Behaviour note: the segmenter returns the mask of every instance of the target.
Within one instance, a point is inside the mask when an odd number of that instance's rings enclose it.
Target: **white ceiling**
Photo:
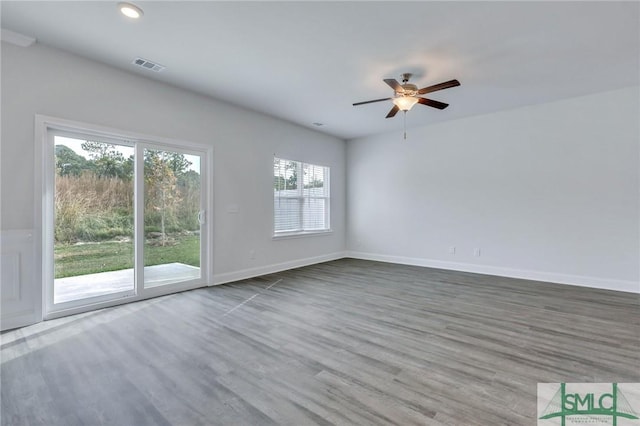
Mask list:
[[[402,113],[391,119],[383,118],[392,106],[391,101],[355,107],[351,103],[390,96],[393,92],[381,79],[398,77],[403,72],[414,72],[413,82],[422,87],[457,77],[462,86],[426,95],[452,105],[444,111],[418,105],[406,115],[408,128],[431,123],[639,84],[640,2],[359,2],[258,2],[176,1],[134,2],[144,10],[143,18],[135,22],[121,15],[112,1],[57,2],[1,1],[2,27],[36,38],[39,42],[130,71],[346,139],[402,129]],[[138,56],[168,67],[162,74],[135,68],[130,62]],[[322,127],[313,127],[312,122],[325,123]]]

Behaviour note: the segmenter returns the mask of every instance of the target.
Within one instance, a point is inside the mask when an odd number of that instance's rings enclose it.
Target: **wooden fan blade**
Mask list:
[[[389,112],[385,118],[391,118],[395,116],[399,110],[399,107],[396,105],[394,105],[394,106]]]
[[[394,79],[384,79],[384,82],[390,86],[392,88],[393,88],[396,93],[404,93],[404,88],[400,85],[398,81]]]
[[[381,98],[383,99],[379,99],[367,101],[355,103],[352,105],[355,106],[372,103],[376,102],[387,101],[385,100],[389,100],[392,98]]]
[[[424,94],[453,87],[459,86],[460,84],[459,80],[454,79],[449,81],[430,86],[423,88],[418,90],[417,94]]]
[[[425,98],[418,98],[419,103],[424,105],[433,107],[441,110],[446,108],[450,105],[445,103]]]

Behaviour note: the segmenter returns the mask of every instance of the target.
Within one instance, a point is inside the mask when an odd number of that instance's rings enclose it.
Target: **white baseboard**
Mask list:
[[[337,252],[319,256],[298,259],[281,263],[268,265],[220,274],[214,274],[212,285],[217,285],[274,273],[282,271],[301,267],[324,262],[340,259],[346,257],[346,252]]]
[[[571,285],[640,294],[640,283],[632,281],[620,280],[538,271],[446,261],[431,259],[397,256],[355,251],[347,251],[300,259],[274,264],[214,275],[213,285],[217,285],[310,265],[339,259],[347,257],[359,259],[426,267],[506,277]]]
[[[475,273],[481,274],[548,282],[617,291],[636,293],[640,293],[640,283],[632,281],[610,279],[539,271],[525,270],[501,267],[453,262],[430,259],[406,257],[354,251],[347,251],[346,255],[352,258],[418,266]]]

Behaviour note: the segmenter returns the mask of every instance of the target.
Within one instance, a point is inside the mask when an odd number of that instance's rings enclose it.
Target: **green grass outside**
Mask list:
[[[55,278],[60,278],[133,268],[133,242],[117,242],[110,241],[104,242],[78,245],[56,244],[54,248],[55,268]],[[145,266],[150,266],[177,262],[198,267],[200,266],[200,241],[199,236],[189,235],[191,236],[178,236],[174,237],[177,244],[169,246],[155,246],[145,245]]]

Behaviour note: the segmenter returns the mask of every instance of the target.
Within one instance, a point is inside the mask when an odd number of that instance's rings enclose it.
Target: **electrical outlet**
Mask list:
[[[479,248],[475,248],[473,253],[475,257],[480,257],[481,253],[481,249]]]
[[[255,260],[255,254],[256,256],[255,249],[254,251],[253,249],[249,251],[249,259],[253,260],[254,258]]]
[[[455,255],[456,251],[456,247],[454,246],[450,246],[448,250],[449,254]]]

